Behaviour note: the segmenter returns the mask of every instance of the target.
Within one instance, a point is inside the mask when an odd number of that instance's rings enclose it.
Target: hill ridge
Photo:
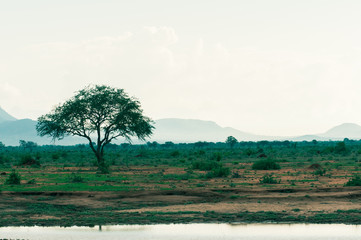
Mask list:
[[[9,114],[0,106],[0,123],[8,121],[13,121],[17,120],[17,119]]]
[[[307,134],[300,136],[285,137],[275,136],[265,136],[253,134],[230,127],[222,127],[214,121],[208,120],[193,119],[171,118],[162,118],[155,121],[155,130],[153,135],[145,141],[155,141],[160,142],[171,141],[177,143],[182,143],[202,141],[213,142],[224,142],[228,136],[233,136],[239,141],[259,141],[264,140],[271,141],[275,140],[282,141],[288,140],[293,141],[311,141],[315,139],[319,141],[342,140],[345,138],[361,140],[361,126],[355,123],[343,123],[334,127],[323,133],[319,134]],[[20,140],[32,141],[36,142],[40,145],[50,145],[54,144],[50,138],[38,136],[36,130],[36,121],[29,119],[17,119],[13,117],[0,107],[0,141],[7,145],[18,145]],[[56,141],[55,144],[62,145],[70,145],[86,143],[83,138],[71,137],[66,137],[64,140]],[[114,143],[126,142],[121,138]],[[134,139],[134,143],[142,143],[139,141]]]

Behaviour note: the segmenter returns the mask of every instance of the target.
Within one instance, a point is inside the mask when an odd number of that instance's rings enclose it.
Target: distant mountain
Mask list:
[[[8,121],[0,123],[0,141],[8,146],[15,146],[19,145],[19,140],[31,141],[35,142],[40,145],[47,145],[54,144],[51,138],[38,136],[36,130],[36,126],[37,122],[30,119],[20,119],[22,120]],[[56,144],[61,145],[71,145],[81,143],[80,139],[76,139],[68,137],[61,141],[56,141]]]
[[[272,140],[278,140],[285,141],[283,140],[298,141],[307,141],[318,140],[316,141],[342,140],[346,138],[358,140],[361,139],[361,126],[353,123],[345,123],[335,127],[322,134],[313,134],[300,136],[286,137],[257,135],[240,131],[236,129],[227,127],[223,128],[216,124],[215,122],[190,119],[180,119],[170,118],[168,119],[163,119],[157,120],[155,126],[156,128],[152,137],[156,141],[192,142],[201,141],[213,141],[211,142],[224,141],[229,136],[234,136],[239,141],[249,141]]]
[[[0,107],[0,123],[8,121],[15,121],[16,119],[16,118],[12,116],[5,111]]]
[[[331,139],[342,140],[345,138],[353,139],[357,139],[357,140],[361,139],[361,126],[353,123],[346,123],[342,124],[332,128],[323,134],[321,134],[318,136]]]
[[[218,142],[224,142],[228,136],[233,136],[239,141],[283,140],[298,141],[311,141],[315,139],[316,141],[342,140],[345,138],[361,140],[361,126],[353,123],[346,123],[335,127],[322,134],[318,134],[289,137],[265,136],[252,134],[228,127],[222,127],[212,121],[208,121],[193,119],[188,119],[168,118],[166,119],[160,119],[155,121],[155,129],[153,134],[150,139],[146,139],[146,141],[157,141],[159,142],[172,141],[176,143],[183,142],[195,142],[199,141]],[[19,140],[32,141],[42,145],[54,144],[50,138],[38,136],[36,130],[36,121],[29,119],[24,119],[18,120],[10,115],[0,108],[0,141],[7,145],[19,145]],[[88,142],[84,139],[79,137],[68,137],[54,143],[58,145],[73,145]],[[113,142],[117,144],[125,141],[121,138]],[[134,143],[142,143],[139,141],[134,139]]]
[[[249,133],[243,132],[233,128],[227,127],[224,128],[211,121],[206,121],[194,119],[185,119],[170,118],[166,119],[155,120],[155,128],[154,133],[151,138],[151,141],[158,141],[162,142],[166,141],[183,142],[210,141],[208,142],[224,142],[228,136],[234,136],[237,140],[242,141],[249,141],[266,140],[271,138],[268,137],[256,135]]]
[[[328,141],[331,139],[329,138],[323,137],[316,135],[301,135],[303,136],[292,137],[284,138],[281,140],[286,140],[298,142],[296,141],[311,141],[315,140],[320,141]]]
[[[162,119],[155,121],[155,129],[151,139],[147,139],[147,141],[156,141],[160,142],[171,141],[178,143],[179,142],[194,142],[199,141],[220,142],[218,141],[224,142],[228,136],[233,136],[240,141],[254,141],[267,139],[264,137],[244,132],[243,132],[233,128],[223,128],[211,121],[207,121],[187,119],[171,119]],[[19,140],[32,141],[42,145],[54,144],[50,138],[38,136],[36,130],[36,121],[29,119],[22,119],[20,120],[1,122],[0,125],[0,141],[7,145],[19,145]],[[58,145],[72,145],[86,142],[83,138],[77,137],[67,137],[64,139],[54,143]],[[120,137],[118,140],[113,142],[118,144],[125,141]],[[135,139],[134,139],[134,143],[142,143]]]
[[[324,133],[310,135],[306,135],[293,137],[286,138],[289,140],[294,141],[310,141],[314,140],[321,141],[339,141],[344,139],[347,138],[355,140],[360,140],[361,138],[361,126],[353,123],[345,123],[343,124],[342,124],[332,128]]]
[[[35,142],[40,145],[50,145],[54,144],[51,138],[47,137],[41,137],[37,135],[36,127],[37,121],[29,119],[20,119],[22,120],[6,121],[0,123],[0,141],[7,146],[15,146],[19,145],[19,140],[31,141]],[[84,139],[75,137],[67,137],[62,140],[54,142],[57,145],[73,145],[87,142]]]
[[[6,145],[19,145],[19,140],[22,140],[38,142],[44,143],[44,140],[37,136],[35,127],[37,122],[30,119],[20,119],[22,120],[8,121],[0,123],[0,141],[4,143]]]
[[[71,145],[87,143],[87,141],[82,138],[78,137],[66,137],[62,140],[53,142],[51,138],[47,137],[41,137],[37,135],[36,126],[38,122],[30,119],[22,119],[18,120],[9,114],[0,107],[0,142],[4,143],[7,146],[18,146],[20,140],[31,141],[35,142],[40,145],[50,145],[54,144],[59,145]]]
[[[19,145],[19,140],[31,141],[35,142],[40,145],[49,145],[54,144],[51,138],[47,137],[41,137],[37,135],[36,127],[37,121],[29,119],[22,119],[18,120],[9,114],[0,107],[0,141],[7,146],[15,146]],[[62,140],[56,141],[55,144],[60,145],[73,145],[77,144],[86,143],[86,141],[79,137],[66,137]]]

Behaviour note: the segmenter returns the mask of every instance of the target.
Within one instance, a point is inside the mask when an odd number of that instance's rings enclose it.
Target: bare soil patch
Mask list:
[[[69,205],[79,207],[84,207],[95,210],[101,208],[111,207],[113,212],[124,213],[167,212],[204,212],[213,211],[219,213],[225,213],[229,214],[247,211],[250,212],[271,211],[276,212],[286,212],[295,215],[301,215],[310,216],[321,212],[326,213],[330,213],[340,210],[361,209],[361,190],[356,187],[346,187],[342,188],[304,189],[287,189],[283,188],[271,189],[233,189],[189,190],[145,191],[123,192],[44,192],[40,193],[18,192],[4,192],[0,193],[1,209],[12,209],[12,211],[22,211],[18,206],[31,203],[43,203],[55,205]],[[33,219],[56,219],[60,217],[35,214],[29,217]]]

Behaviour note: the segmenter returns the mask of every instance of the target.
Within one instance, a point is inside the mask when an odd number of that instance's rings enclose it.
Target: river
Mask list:
[[[100,240],[100,239],[113,240],[195,240],[269,240],[348,240],[361,239],[361,225],[325,224],[171,224],[169,225],[129,225],[107,226],[88,228],[90,227],[71,227],[67,228],[59,227],[4,227],[0,228],[0,239],[15,239],[38,240]]]

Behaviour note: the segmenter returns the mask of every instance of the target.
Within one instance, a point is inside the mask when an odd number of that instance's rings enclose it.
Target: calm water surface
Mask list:
[[[112,226],[103,226],[100,231],[98,226],[93,228],[83,227],[73,227],[69,228],[53,227],[10,227],[0,228],[0,239],[58,240],[93,240],[97,239],[116,240],[120,239],[133,240],[211,240],[215,239],[228,240],[262,240],[266,239],[277,240],[348,240],[361,239],[361,225],[347,225],[337,224],[335,225],[321,224],[241,224],[237,225],[223,224],[177,224],[173,225],[134,225]]]

